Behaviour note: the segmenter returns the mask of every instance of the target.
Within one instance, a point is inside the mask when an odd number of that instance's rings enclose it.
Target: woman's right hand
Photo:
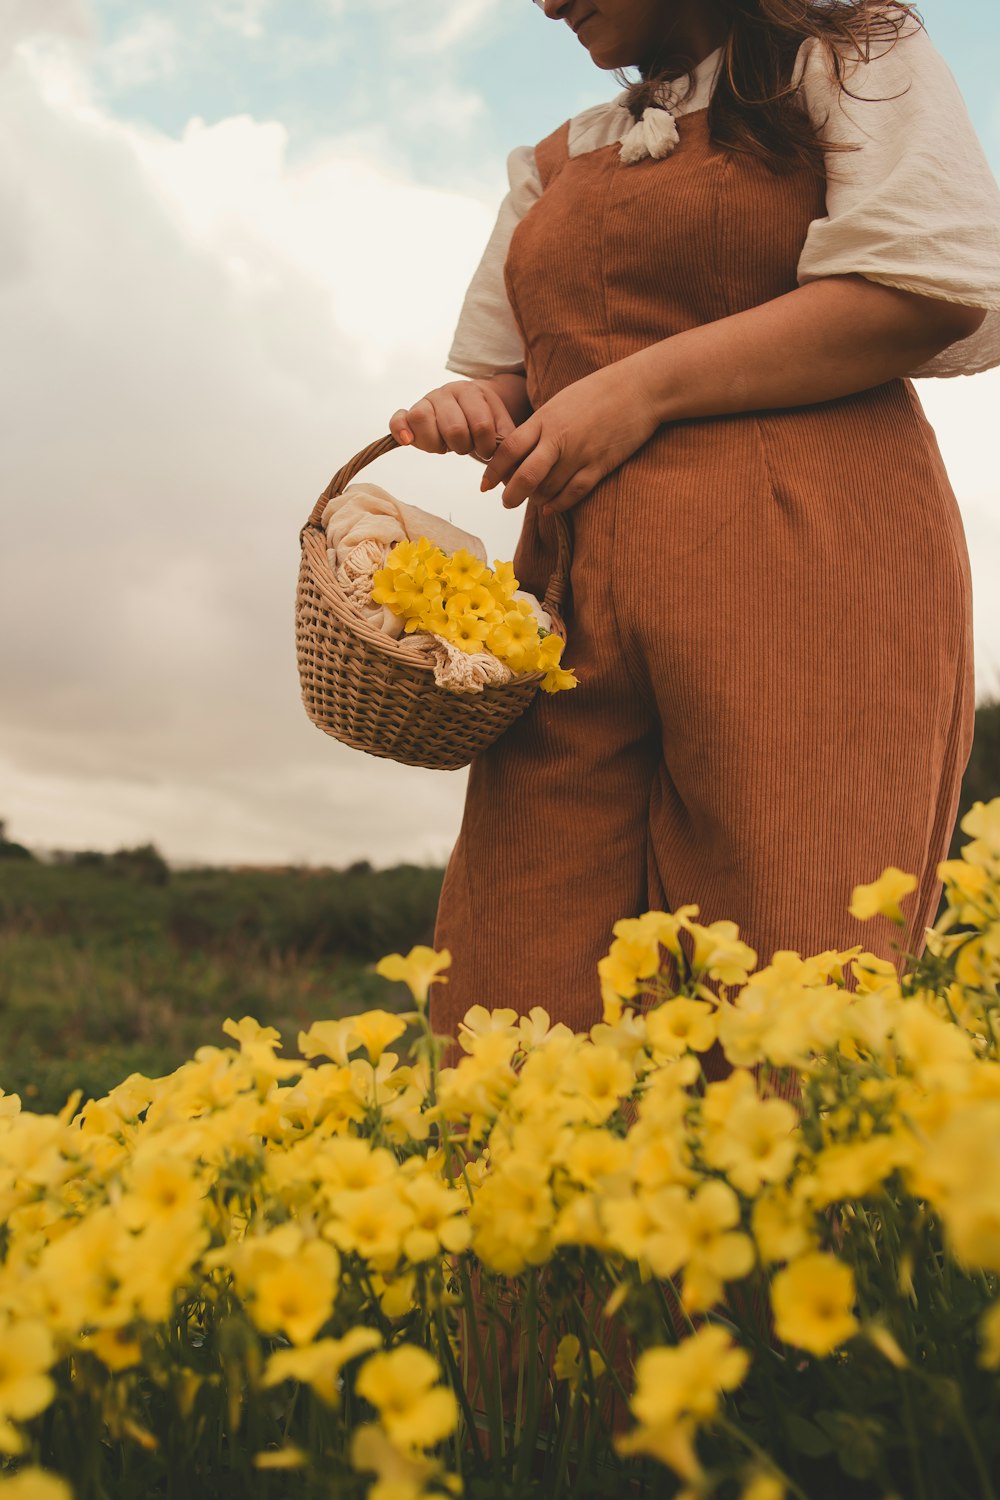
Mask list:
[[[505,375],[486,380],[462,380],[450,382],[430,392],[409,408],[396,411],[390,420],[389,430],[401,445],[412,445],[426,452],[472,454],[485,462],[491,458],[500,444],[529,413],[524,376]],[[511,407],[517,412],[518,422],[512,414]]]

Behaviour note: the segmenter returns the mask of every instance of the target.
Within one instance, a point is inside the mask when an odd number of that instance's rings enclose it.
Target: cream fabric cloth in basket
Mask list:
[[[372,601],[373,574],[384,566],[387,554],[398,541],[426,538],[449,555],[463,548],[485,565],[486,551],[481,539],[415,506],[398,501],[384,489],[369,483],[356,483],[328,501],[321,517],[328,543],[327,555],[339,587],[369,624],[398,642],[400,651],[432,668],[437,685],[453,691],[481,692],[485,686],[502,685],[513,677],[509,668],[488,652],[469,654],[440,637],[424,632],[404,635],[403,621],[388,608]],[[529,600],[540,624],[549,629],[552,621],[533,596],[522,591],[515,596]]]

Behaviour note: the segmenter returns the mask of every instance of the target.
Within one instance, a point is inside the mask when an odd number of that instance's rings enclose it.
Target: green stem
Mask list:
[[[969,1449],[978,1478],[983,1500],[997,1500],[996,1492],[993,1486],[977,1441],[962,1404],[959,1408],[958,1417],[958,1424]]]
[[[744,1431],[736,1424],[720,1415],[713,1419],[713,1424],[742,1445],[759,1461],[766,1470],[780,1480],[789,1492],[799,1500],[809,1500],[809,1496],[775,1461],[772,1456],[763,1449]]]
[[[462,1373],[455,1358],[442,1308],[438,1306],[435,1314],[440,1348],[450,1374],[452,1387],[460,1404],[473,1447],[476,1461],[481,1465],[484,1457],[475,1421],[475,1413],[470,1403]]]
[[[494,1466],[498,1463],[500,1438],[499,1429],[502,1425],[502,1410],[497,1411],[498,1404],[502,1402],[502,1392],[494,1392],[494,1398],[490,1400],[484,1377],[486,1366],[486,1357],[479,1331],[478,1312],[472,1292],[471,1276],[464,1258],[460,1264],[459,1276],[462,1288],[463,1307],[466,1321],[467,1339],[472,1348],[477,1374],[477,1387],[470,1393],[471,1401],[475,1401],[477,1390],[483,1397],[490,1439],[490,1457]]]
[[[538,1272],[533,1268],[528,1275],[522,1322],[526,1338],[518,1348],[527,1350],[527,1368],[525,1420],[514,1461],[513,1478],[515,1490],[520,1479],[527,1485],[530,1480],[537,1440],[540,1416],[537,1386],[538,1364]]]
[[[561,1487],[563,1471],[567,1464],[570,1439],[580,1405],[583,1389],[583,1370],[581,1376],[574,1387],[567,1411],[562,1412],[555,1452],[553,1456],[554,1472],[546,1487],[546,1493],[550,1500],[556,1500],[562,1492]],[[585,1362],[588,1358],[587,1345],[581,1341],[581,1355]],[[566,1477],[568,1483],[568,1471]]]
[[[907,1447],[916,1500],[928,1500],[927,1493],[924,1484],[922,1467],[920,1459],[920,1446],[915,1424],[909,1383],[904,1372],[901,1371],[900,1380],[903,1398],[903,1423],[907,1439]]]

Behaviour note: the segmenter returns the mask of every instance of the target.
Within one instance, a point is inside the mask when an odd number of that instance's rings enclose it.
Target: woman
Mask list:
[[[907,5],[859,0],[544,0],[544,16],[571,29],[601,70],[638,66],[642,79],[615,102],[587,111],[511,159],[511,190],[464,307],[448,366],[462,376],[392,417],[393,434],[428,451],[476,452],[507,507],[529,501],[515,565],[524,586],[542,592],[554,559],[554,511],[570,516],[575,542],[567,659],[581,686],[537,705],[472,767],[462,830],[445,879],[436,942],[453,953],[450,983],[435,1008],[437,1028],[450,1031],[473,1002],[545,1007],[580,1030],[600,1019],[596,966],[618,917],[696,902],[703,922],[731,918],[765,963],[776,948],[813,952],[860,941],[891,958],[900,934],[886,923],[860,926],[847,913],[852,887],[894,864],[917,875],[905,943],[918,950],[938,899],[937,863],[946,853],[973,726],[969,566],[957,505],[908,374],[959,374],[1000,362],[1000,199],[950,74]]]

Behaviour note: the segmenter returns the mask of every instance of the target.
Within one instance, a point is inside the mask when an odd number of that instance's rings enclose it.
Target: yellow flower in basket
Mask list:
[[[463,548],[449,556],[422,536],[419,540],[398,542],[387,555],[384,567],[373,574],[372,599],[402,617],[406,633],[425,631],[440,636],[469,655],[488,651],[517,675],[543,671],[542,689],[551,693],[578,686],[574,673],[559,666],[564,642],[541,626],[528,599],[517,597],[519,585],[510,564],[497,561],[492,571]]]

